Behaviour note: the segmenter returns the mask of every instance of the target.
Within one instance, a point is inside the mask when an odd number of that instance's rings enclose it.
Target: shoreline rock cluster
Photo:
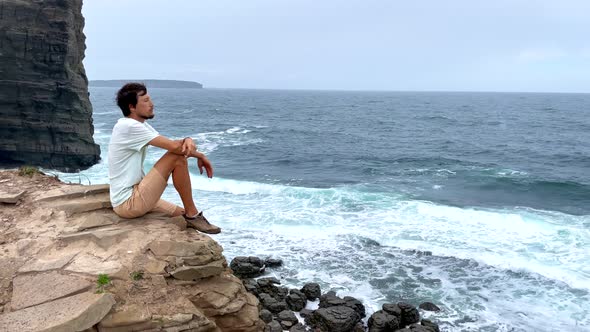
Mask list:
[[[301,289],[290,289],[280,286],[280,281],[273,277],[261,277],[269,265],[276,266],[282,264],[282,260],[240,256],[234,258],[230,264],[230,268],[241,278],[246,289],[257,297],[261,305],[260,318],[266,323],[265,332],[279,332],[283,331],[296,332],[310,331],[319,332],[440,332],[439,325],[427,319],[421,319],[418,309],[413,305],[403,302],[383,304],[382,309],[375,312],[367,319],[365,307],[358,299],[349,296],[339,297],[332,290],[322,294],[320,285],[316,283],[305,284]],[[430,302],[420,304],[420,308],[427,311],[440,311],[439,307]],[[310,304],[319,301],[315,310]]]

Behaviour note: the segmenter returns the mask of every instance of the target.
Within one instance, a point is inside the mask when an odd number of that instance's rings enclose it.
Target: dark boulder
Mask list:
[[[418,323],[420,320],[420,316],[418,311],[417,308],[410,304],[403,302],[398,302],[397,305],[401,310],[401,313],[400,326],[406,326],[411,324]]]
[[[301,317],[305,318],[309,316],[313,313],[313,310],[305,309],[301,309],[299,313],[300,313]]]
[[[438,306],[430,302],[424,302],[419,305],[419,308],[426,311],[430,311],[437,312],[441,310]]]
[[[387,303],[382,305],[382,309],[389,314],[396,316],[401,323],[401,317],[402,309],[396,304]]]
[[[309,330],[302,324],[300,323],[297,323],[297,324],[290,328],[289,331],[290,332],[305,332]]]
[[[264,332],[283,332],[283,330],[280,324],[276,320],[272,320],[271,322],[267,324],[264,330]]]
[[[287,305],[285,301],[278,300],[268,294],[264,293],[260,293],[259,295],[259,299],[262,306],[264,308],[268,310],[273,313],[278,313],[282,311],[287,309]]]
[[[258,285],[257,281],[253,279],[243,279],[242,282],[247,291],[255,295],[256,296],[258,296],[259,292]]]
[[[422,325],[426,327],[432,328],[434,332],[440,332],[440,330],[439,325],[427,319],[422,319],[421,324]]]
[[[324,308],[336,306],[346,306],[352,309],[362,318],[366,316],[365,312],[365,308],[363,304],[358,300],[352,297],[348,296],[341,298],[335,295],[335,292],[331,291],[320,297],[319,308]]]
[[[265,269],[265,266],[263,262],[260,258],[251,256],[248,257],[244,256],[238,256],[233,259],[230,264],[231,269],[235,275],[241,278],[251,278],[256,277],[262,275]]]
[[[415,324],[411,324],[408,329],[412,332],[435,332],[435,330],[434,328],[430,326],[426,326],[414,323]]]
[[[352,309],[346,306],[331,306],[333,307],[320,308],[314,311],[312,315],[306,318],[306,322],[312,327],[318,329],[323,332],[352,332],[360,321],[361,319],[359,315]]]
[[[279,287],[276,285],[280,285],[280,281],[273,277],[266,278],[261,278],[257,280],[257,288],[260,293],[266,293],[270,295],[274,298],[278,300],[284,300],[288,293],[288,289],[284,287]]]
[[[280,324],[284,330],[288,330],[299,322],[297,318],[293,312],[289,310],[285,310],[280,312],[276,315],[277,319],[277,320]]]
[[[301,290],[306,296],[308,300],[313,301],[317,299],[321,296],[321,290],[319,284],[315,283],[307,283],[309,284],[305,284]]]
[[[305,306],[307,302],[305,294],[304,294],[300,291],[296,289],[291,289],[289,293],[289,295],[287,295],[286,300],[287,304],[291,310],[295,311],[299,311],[305,308]]]
[[[269,323],[271,322],[273,318],[272,314],[269,310],[265,309],[261,309],[263,310],[260,310],[259,316],[265,323]]]
[[[335,306],[341,306],[346,304],[346,303],[342,298],[338,297],[334,291],[330,291],[325,294],[321,296],[320,297],[319,308],[325,308]]]
[[[280,259],[270,258],[266,258],[264,262],[264,264],[268,267],[279,267],[283,265],[283,261]]]
[[[362,319],[366,316],[365,308],[363,304],[360,301],[353,297],[347,296],[346,296],[342,299],[345,301],[346,305],[347,306],[351,308],[357,312]]]
[[[395,315],[390,314],[383,310],[379,310],[371,315],[368,321],[369,332],[391,332],[397,330],[399,327],[399,321],[398,317],[394,316]]]

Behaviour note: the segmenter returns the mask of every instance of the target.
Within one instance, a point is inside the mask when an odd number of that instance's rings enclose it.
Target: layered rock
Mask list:
[[[85,49],[85,37],[83,33],[84,19],[81,14],[82,0],[55,0],[37,1],[3,0],[0,4],[0,165],[15,165],[26,164],[73,171],[87,168],[99,161],[100,150],[93,140],[92,109],[88,96],[88,83],[82,62]]]
[[[26,192],[17,206],[3,205],[0,214],[0,266],[0,331],[80,331],[88,329],[103,332],[132,331],[262,331],[263,323],[259,316],[258,301],[255,296],[247,292],[241,281],[232,274],[222,253],[223,248],[209,236],[187,229],[184,219],[154,214],[131,220],[122,219],[115,215],[109,207],[107,185],[90,186],[68,185],[38,174],[32,179],[18,177],[15,172],[0,172],[0,181],[8,187],[13,187]]]

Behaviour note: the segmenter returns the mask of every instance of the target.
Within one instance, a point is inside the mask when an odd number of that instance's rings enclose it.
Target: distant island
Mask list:
[[[89,80],[89,86],[94,87],[120,87],[126,83],[131,82],[140,82],[145,84],[149,88],[181,88],[202,89],[203,85],[197,82],[177,80],[170,80],[148,79],[130,79],[126,80]]]

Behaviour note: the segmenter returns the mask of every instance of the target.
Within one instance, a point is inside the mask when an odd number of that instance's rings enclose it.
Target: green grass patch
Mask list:
[[[111,278],[106,274],[99,274],[97,280],[97,289],[96,293],[104,293],[104,288],[111,284]]]
[[[19,176],[26,176],[31,177],[36,174],[40,174],[41,173],[38,169],[38,168],[31,166],[21,166],[18,171]]]
[[[144,275],[144,272],[142,271],[135,271],[131,273],[130,272],[130,276],[132,280],[137,281],[143,279]]]

